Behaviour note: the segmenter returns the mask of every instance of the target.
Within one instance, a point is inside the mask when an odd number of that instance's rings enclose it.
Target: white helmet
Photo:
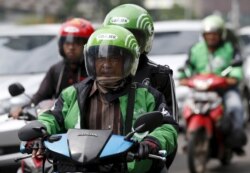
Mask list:
[[[215,15],[209,15],[211,16],[207,16],[204,20],[203,18],[203,33],[212,32],[217,32],[221,33],[222,40],[223,38],[224,40],[226,36],[225,23],[221,16]]]

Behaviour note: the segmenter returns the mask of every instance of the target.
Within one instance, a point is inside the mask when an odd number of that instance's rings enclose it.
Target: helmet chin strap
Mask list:
[[[66,57],[64,57],[65,64],[72,65],[78,67],[76,66],[81,66],[83,62],[84,58],[83,59],[83,55],[82,55],[77,62],[73,62]]]
[[[65,67],[65,64],[64,64],[60,72],[59,78],[56,86],[56,95],[54,96],[58,96],[59,94],[60,87],[62,82],[62,79]]]
[[[60,72],[58,81],[56,87],[56,95],[54,96],[58,96],[59,94],[60,87],[62,82],[63,75],[65,70],[65,67],[66,63],[65,63],[62,68]],[[77,81],[80,82],[81,74],[81,72],[80,63],[77,63],[75,69],[76,69],[78,73],[77,72],[78,77],[77,75]]]

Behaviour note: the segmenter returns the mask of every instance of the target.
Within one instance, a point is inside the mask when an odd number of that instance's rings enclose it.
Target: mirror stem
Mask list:
[[[124,138],[124,140],[128,140],[129,141],[134,134],[135,133],[141,130],[145,125],[146,124],[141,124],[143,125],[138,126],[135,130],[127,134]]]

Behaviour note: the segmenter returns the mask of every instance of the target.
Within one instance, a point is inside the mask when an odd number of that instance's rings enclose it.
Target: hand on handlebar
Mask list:
[[[139,146],[137,154],[137,159],[144,159],[148,158],[150,154],[158,154],[158,153],[160,149],[160,147],[153,139],[149,138],[145,138],[142,142],[139,143]]]
[[[44,148],[43,143],[41,139],[36,139],[38,140],[31,141],[27,143],[25,147],[26,147],[27,150],[31,150],[32,154],[33,159],[34,158],[38,158],[39,159],[43,158],[44,150]]]
[[[238,82],[239,81],[235,78],[229,77],[226,79],[228,84],[231,85],[236,85]]]
[[[188,79],[184,78],[179,80],[179,85],[187,85],[188,81]]]
[[[9,116],[15,119],[18,119],[21,114],[23,109],[21,108],[23,107],[17,106],[16,107],[12,107],[10,111]]]

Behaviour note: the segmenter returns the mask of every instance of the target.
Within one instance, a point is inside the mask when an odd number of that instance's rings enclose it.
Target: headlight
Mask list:
[[[204,80],[200,80],[198,79],[193,81],[194,83],[195,88],[198,90],[207,90],[209,88],[212,83],[212,79]]]

